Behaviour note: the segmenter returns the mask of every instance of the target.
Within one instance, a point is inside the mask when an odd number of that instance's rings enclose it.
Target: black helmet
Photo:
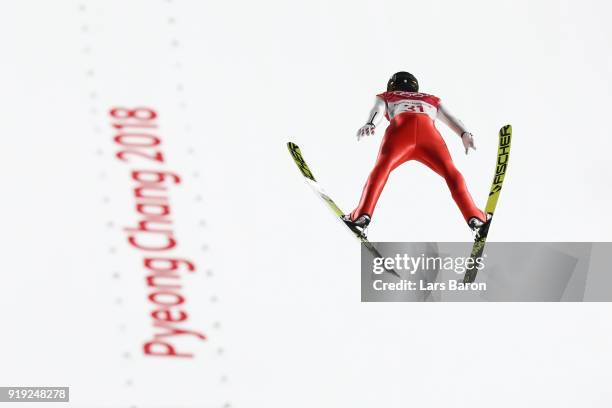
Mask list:
[[[418,92],[419,88],[418,82],[416,78],[411,74],[407,72],[402,71],[396,73],[389,79],[387,87],[387,91],[397,91]]]

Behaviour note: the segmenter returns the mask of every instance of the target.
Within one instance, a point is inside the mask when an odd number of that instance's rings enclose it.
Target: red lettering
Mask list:
[[[143,350],[145,355],[164,357],[171,357],[192,358],[194,354],[177,353],[174,347],[170,343],[159,341],[151,341],[144,344]]]

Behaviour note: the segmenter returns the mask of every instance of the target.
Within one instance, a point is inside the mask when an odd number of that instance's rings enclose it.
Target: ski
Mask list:
[[[319,198],[321,198],[336,217],[351,233],[355,238],[359,240],[370,253],[376,258],[380,258],[384,257],[380,253],[364,235],[355,232],[347,226],[345,222],[341,218],[344,213],[338,206],[329,196],[315,178],[312,172],[302,156],[299,146],[289,141],[287,145],[289,151],[293,159],[308,185],[312,188]],[[400,277],[398,273],[391,269],[386,270],[398,277]]]
[[[509,157],[512,135],[512,129],[511,125],[506,125],[499,130],[499,140],[495,173],[485,208],[485,212],[490,220],[482,227],[474,241],[470,257],[472,259],[480,258],[483,254],[487,237],[492,220],[493,215],[497,204],[507,168]],[[478,269],[474,266],[467,270],[463,279],[463,283],[471,283],[475,281]]]

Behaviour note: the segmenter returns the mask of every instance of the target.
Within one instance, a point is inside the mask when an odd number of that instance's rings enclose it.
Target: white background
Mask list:
[[[3,249],[1,385],[72,385],[75,403],[115,406],[166,406],[177,401],[205,406],[326,407],[342,406],[509,407],[608,407],[612,400],[604,375],[611,362],[611,308],[606,304],[360,304],[359,299],[359,247],[308,190],[286,151],[286,141],[296,141],[321,182],[345,211],[353,208],[374,160],[382,132],[357,144],[354,133],[365,120],[372,101],[394,71],[407,70],[418,76],[423,91],[437,95],[474,133],[478,150],[465,157],[457,135],[438,125],[475,199],[482,205],[490,182],[499,126],[511,122],[514,130],[512,158],[490,239],[500,241],[606,241],[611,239],[608,109],[611,101],[610,7],[603,2],[453,1],[213,2],[159,1],[6,2],[0,21],[3,56],[0,68],[0,167],[3,177]],[[114,105],[149,104],[159,111],[170,168],[187,176],[183,185],[172,192],[177,229],[184,244],[182,255],[197,259],[202,272],[192,276],[187,290],[195,325],[210,334],[195,363],[178,366],[150,362],[138,354],[140,341],[149,329],[137,256],[126,247],[120,228],[133,222],[127,170],[114,160],[106,110]],[[373,241],[463,241],[471,237],[441,178],[416,162],[395,170],[380,200],[370,232]],[[111,388],[106,400],[93,396],[98,382]],[[127,276],[119,284],[108,278],[117,267]],[[115,333],[120,321],[128,325],[128,333]],[[117,309],[116,298],[130,299]]]

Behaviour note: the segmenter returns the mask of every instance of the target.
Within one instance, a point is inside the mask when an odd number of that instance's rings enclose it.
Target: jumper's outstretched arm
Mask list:
[[[438,107],[438,113],[437,117],[451,129],[462,138],[462,140],[465,150],[466,155],[469,149],[471,148],[475,150],[474,139],[472,134],[468,131],[463,123],[449,112],[444,105],[440,104]]]
[[[359,141],[362,137],[367,136],[374,135],[376,126],[379,124],[383,117],[386,109],[386,105],[384,101],[380,97],[376,97],[375,103],[370,112],[367,123],[363,126],[357,131],[357,138]]]
[[[457,118],[450,113],[444,105],[440,104],[438,107],[438,118],[444,123],[458,135],[461,136],[465,133],[468,132],[464,124]]]

